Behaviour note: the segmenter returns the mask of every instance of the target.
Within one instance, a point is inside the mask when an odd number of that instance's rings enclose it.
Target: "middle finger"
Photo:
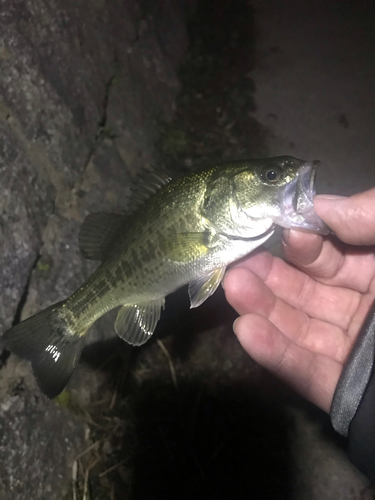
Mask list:
[[[268,251],[261,251],[238,263],[234,268],[242,267],[251,271],[263,281],[271,290],[275,296],[291,306],[295,309],[299,310],[313,318],[328,322],[338,326],[344,330],[347,329],[360,303],[361,293],[341,287],[334,287],[318,282],[303,272],[279,258],[272,256]]]
[[[352,341],[348,336],[346,331],[336,325],[331,324],[318,319],[312,319],[305,313],[294,308],[276,296],[264,283],[260,278],[246,268],[236,268],[229,271],[225,279],[225,292],[228,300],[235,309],[242,315],[250,313],[255,313],[268,319],[286,336],[295,343],[311,351],[328,356],[339,362],[344,362]]]
[[[357,247],[345,245],[333,237],[326,238],[313,234],[305,233],[295,230],[284,230],[283,237],[283,245],[284,253],[289,261],[296,265],[305,272],[319,281],[326,284],[348,288],[363,293],[367,292],[371,282],[375,275],[375,254],[370,247]]]

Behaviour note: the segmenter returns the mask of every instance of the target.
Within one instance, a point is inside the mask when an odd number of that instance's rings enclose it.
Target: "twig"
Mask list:
[[[84,486],[82,500],[86,500],[87,493],[88,489],[88,483],[89,471],[87,470],[85,471],[84,480]]]
[[[102,370],[107,364],[118,356],[118,355],[119,354],[115,353],[111,355],[106,359],[104,361],[100,366],[99,364],[98,370]]]
[[[102,439],[99,440],[95,442],[78,455],[75,459],[75,462],[78,462],[78,460],[90,451],[95,447],[101,442],[104,440]]]
[[[197,394],[197,396],[193,409],[191,421],[189,426],[191,434],[193,432],[197,418],[200,405],[203,394],[204,388],[203,384],[202,384]]]
[[[100,479],[117,468],[126,460],[124,459],[123,459],[117,463],[99,474]]]
[[[84,472],[85,470],[83,464],[81,460],[76,461],[78,462],[78,473],[80,472],[82,476],[84,476]],[[78,475],[77,476],[78,478]],[[77,480],[78,482],[78,479]]]
[[[118,393],[121,387],[124,380],[125,375],[123,374],[126,374],[126,369],[124,369],[124,364],[126,363],[123,363],[121,369],[120,375],[118,379],[118,382],[116,386],[115,390],[113,394],[109,408],[111,411],[114,407],[117,399]]]
[[[88,412],[84,412],[84,417],[89,424],[93,426],[102,430],[106,431],[109,429],[107,429],[103,426],[95,421],[93,419],[90,413]]]
[[[100,461],[100,457],[98,457],[86,468],[84,476],[84,488],[82,500],[87,500],[88,486],[89,473],[92,468]]]
[[[77,460],[75,460],[73,461],[72,472],[72,478],[73,496],[73,500],[77,500]]]
[[[105,398],[102,399],[97,401],[96,401],[88,405],[90,408],[93,407],[99,406],[103,404],[107,403],[107,399]]]
[[[167,358],[172,378],[173,382],[174,385],[177,390],[178,387],[176,373],[175,367],[174,366],[173,361],[167,349],[161,340],[157,339],[157,342],[159,346]]]

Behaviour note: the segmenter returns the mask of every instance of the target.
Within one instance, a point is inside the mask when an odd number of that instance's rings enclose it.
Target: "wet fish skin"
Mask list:
[[[100,259],[102,263],[85,284],[66,300],[49,308],[17,325],[3,335],[5,345],[13,352],[31,361],[38,383],[47,396],[54,397],[63,389],[69,379],[80,354],[80,339],[97,319],[113,308],[121,306],[114,328],[122,338],[133,345],[142,345],[152,335],[164,304],[165,296],[188,283],[192,308],[198,306],[215,291],[223,276],[227,265],[249,253],[268,239],[272,234],[276,223],[286,227],[303,227],[325,234],[326,229],[312,208],[314,164],[290,157],[277,157],[263,160],[242,160],[221,164],[199,173],[194,173],[173,182],[159,174],[151,173],[149,179],[143,182],[137,198],[144,202],[130,215],[126,217],[116,214],[93,214],[83,223],[80,235],[80,247],[87,258]],[[150,197],[144,201],[148,192]],[[307,220],[303,214],[308,212]]]

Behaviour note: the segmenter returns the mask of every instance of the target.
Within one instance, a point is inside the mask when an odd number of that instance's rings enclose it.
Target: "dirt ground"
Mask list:
[[[298,500],[368,500],[375,497],[368,483],[346,459],[344,441],[333,432],[328,416],[303,400],[250,359],[239,345],[232,331],[235,313],[227,303],[221,288],[198,309],[190,310],[187,292],[185,288],[167,298],[166,307],[153,338],[141,348],[132,348],[116,337],[89,345],[84,349],[81,361],[67,389],[52,404],[60,417],[66,409],[72,413],[87,446],[73,461],[71,484],[64,500],[201,500],[247,499]],[[353,17],[349,7],[359,2],[345,2],[346,11],[336,1],[326,18],[323,4],[316,2],[312,13],[295,2],[206,0],[196,3],[196,9],[189,9],[188,27],[190,43],[189,54],[179,73],[182,88],[177,99],[173,122],[158,121],[157,163],[175,177],[218,161],[283,154],[320,159],[328,164],[321,187],[341,194],[368,184],[373,177],[373,149],[363,127],[372,131],[373,119],[366,98],[361,97],[362,110],[353,110],[353,95],[357,96],[360,88],[373,89],[373,71],[364,55],[373,34],[368,16],[355,17],[359,41],[355,50],[348,49],[346,33]],[[360,176],[348,173],[353,164],[363,166],[362,184],[353,182]],[[335,101],[337,84],[343,88],[341,101]],[[321,54],[329,54],[323,68],[319,64]],[[28,409],[34,414],[38,404],[35,400]],[[332,58],[343,66],[328,63]],[[277,252],[277,242],[270,245]]]
[[[222,290],[196,310],[189,311],[186,289],[167,298],[167,306],[154,338],[142,348],[130,351],[122,346],[123,356],[116,356],[111,348],[106,362],[102,355],[95,363],[92,353],[87,356],[88,363],[104,370],[112,381],[113,392],[104,391],[103,398],[89,413],[94,423],[91,428],[97,444],[84,458],[83,479],[86,470],[92,498],[170,499],[224,499],[228,498],[287,499],[371,499],[374,494],[367,481],[347,461],[344,450],[345,442],[332,431],[328,416],[305,402],[251,360],[240,348],[231,330],[235,314],[225,301]],[[331,165],[335,158],[342,159],[342,154],[335,155],[331,140],[326,155],[321,147],[315,148],[319,126],[313,114],[304,123],[292,97],[303,91],[304,80],[293,80],[293,59],[286,70],[278,59],[288,58],[280,32],[271,24],[269,13],[262,2],[254,7],[241,0],[234,6],[223,0],[202,2],[189,23],[190,48],[188,58],[180,72],[182,89],[178,97],[174,122],[160,124],[159,164],[176,175],[230,158],[262,157],[271,154],[288,154],[325,160]],[[330,169],[324,176],[323,187],[345,190],[349,184],[346,180],[339,188]],[[346,114],[346,108],[337,108],[338,131],[347,132],[342,117]],[[315,134],[307,143],[308,123],[315,126]],[[284,94],[289,95],[291,111],[285,108]],[[289,46],[293,47],[291,29],[287,29]],[[77,487],[82,495],[82,478]],[[118,350],[121,341],[113,340]],[[277,15],[270,18],[277,24]]]

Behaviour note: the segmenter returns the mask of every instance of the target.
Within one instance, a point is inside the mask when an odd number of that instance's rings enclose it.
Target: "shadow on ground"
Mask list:
[[[283,408],[282,401],[271,394],[280,389],[279,384],[263,372],[264,386],[273,385],[273,389],[266,397],[252,380],[236,380],[231,369],[225,370],[225,354],[218,360],[220,368],[213,371],[210,367],[211,363],[201,366],[198,375],[190,360],[179,359],[180,340],[185,343],[184,335],[162,341],[173,354],[173,364],[176,376],[175,382],[156,342],[143,354],[141,349],[133,352],[126,378],[119,388],[115,405],[109,415],[113,422],[121,422],[121,429],[111,441],[112,448],[106,468],[115,467],[106,479],[111,482],[116,498],[129,498],[133,500],[190,499],[220,500],[235,497],[239,499],[293,499],[293,458],[291,452],[293,421]],[[101,345],[101,352],[113,355],[111,361],[100,368],[106,372],[109,387],[116,387],[126,355],[113,356],[120,345],[115,341]],[[196,354],[200,364],[205,338],[210,342],[221,342],[217,326],[209,334],[191,332],[191,356]],[[91,487],[93,492],[101,490],[97,480],[98,475],[93,470]],[[93,366],[93,359],[87,347],[84,358]],[[97,438],[101,440],[103,433],[97,430]],[[99,421],[93,413],[93,420]],[[211,357],[212,349],[206,358]]]
[[[284,402],[311,410],[286,388],[257,365],[243,352],[232,332],[232,324],[236,315],[225,300],[222,289],[200,307],[190,311],[186,287],[167,298],[166,307],[152,340],[140,349],[132,349],[119,339],[87,347],[82,355],[83,362],[106,374],[107,386],[103,407],[91,411],[91,418],[97,424],[91,427],[93,441],[107,444],[100,451],[101,468],[93,467],[90,472],[91,498],[144,500],[195,499],[215,500],[228,499],[293,499],[296,458],[293,454],[294,421]],[[265,156],[264,131],[254,119],[254,87],[250,74],[255,65],[254,48],[255,42],[254,15],[252,7],[244,0],[236,2],[207,0],[198,3],[189,25],[191,46],[189,56],[180,73],[183,86],[177,104],[175,119],[170,124],[162,124],[159,145],[159,163],[171,172],[180,168],[179,174],[211,163],[228,159]],[[332,440],[328,417],[317,411],[311,414],[313,420],[327,422],[327,440]]]
[[[138,444],[134,460],[134,472],[132,498],[139,500],[147,498],[160,499],[172,498],[217,500],[235,497],[239,499],[252,498],[289,499],[291,480],[291,462],[289,454],[289,421],[280,408],[269,405],[247,387],[239,385],[208,387],[202,379],[182,382],[177,389],[161,380],[150,381],[141,388],[134,405],[135,428]]]

